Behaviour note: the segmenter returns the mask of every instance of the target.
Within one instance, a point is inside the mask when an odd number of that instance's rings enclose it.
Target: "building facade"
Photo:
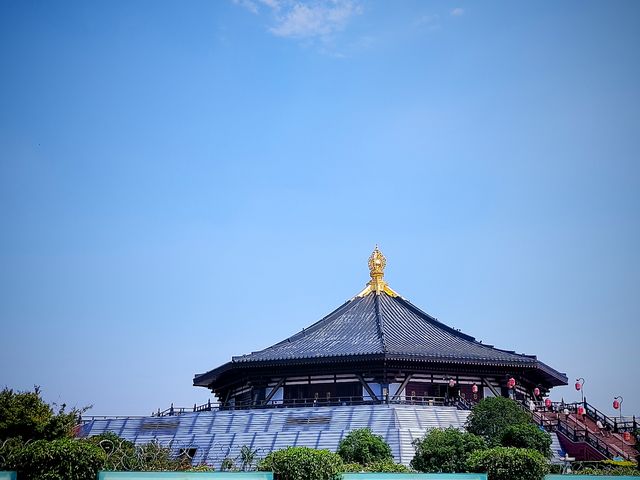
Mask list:
[[[511,396],[522,400],[546,395],[552,387],[567,384],[567,377],[531,355],[519,354],[479,342],[472,337],[446,325],[417,307],[389,287],[384,278],[386,259],[376,246],[368,261],[371,279],[363,290],[322,319],[290,337],[261,351],[234,357],[228,362],[205,373],[195,375],[193,385],[209,388],[219,399],[221,409],[232,409],[392,403],[436,405],[471,404],[487,396]]]

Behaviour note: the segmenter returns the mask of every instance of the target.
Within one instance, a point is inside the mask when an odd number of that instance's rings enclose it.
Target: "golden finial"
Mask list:
[[[386,266],[386,258],[376,245],[368,260],[368,265],[370,272],[371,279],[363,291],[358,294],[358,296],[364,296],[374,291],[378,296],[382,291],[392,296],[398,296],[398,294],[389,287],[384,280],[384,270]]]
[[[378,248],[377,244],[369,258],[368,263],[371,279],[370,283],[377,293],[383,290],[384,283],[384,270],[386,266],[386,258]]]

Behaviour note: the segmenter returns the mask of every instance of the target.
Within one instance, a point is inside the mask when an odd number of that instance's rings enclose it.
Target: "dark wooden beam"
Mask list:
[[[277,391],[284,383],[287,377],[283,377],[265,398],[264,403],[267,404],[273,397]]]
[[[413,375],[411,374],[407,374],[406,377],[399,387],[396,393],[396,394],[393,395],[392,400],[397,400],[398,398],[405,389],[407,385],[411,379]]]
[[[372,399],[376,401],[378,400],[378,398],[371,389],[368,384],[364,379],[362,375],[360,374],[356,374],[356,376],[367,392]]]

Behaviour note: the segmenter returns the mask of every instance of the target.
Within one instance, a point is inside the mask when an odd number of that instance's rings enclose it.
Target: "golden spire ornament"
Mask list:
[[[386,266],[386,258],[376,245],[368,260],[368,265],[370,272],[371,279],[363,291],[356,296],[362,297],[374,292],[378,296],[383,292],[394,297],[398,296],[398,294],[390,288],[384,280],[384,270]]]

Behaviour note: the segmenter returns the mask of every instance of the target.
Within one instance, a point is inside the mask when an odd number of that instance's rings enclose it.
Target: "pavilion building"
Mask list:
[[[540,395],[546,395],[553,386],[567,385],[567,377],[531,355],[520,354],[485,344],[468,335],[446,325],[411,303],[389,287],[384,278],[386,259],[376,246],[368,261],[371,279],[363,290],[322,319],[290,337],[261,351],[234,357],[228,362],[210,371],[195,376],[193,385],[209,388],[219,399],[221,408],[240,409],[291,406],[349,405],[367,403],[405,403],[435,405],[475,402],[486,396],[512,396],[522,400],[533,397],[535,388]]]

